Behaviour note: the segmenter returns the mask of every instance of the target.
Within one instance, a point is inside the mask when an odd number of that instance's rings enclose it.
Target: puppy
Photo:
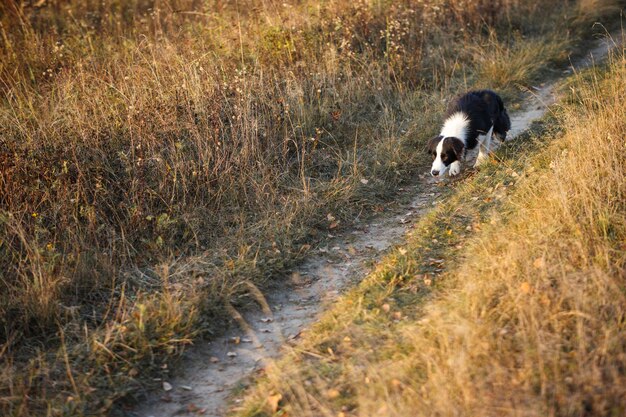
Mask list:
[[[505,141],[507,132],[511,129],[510,119],[501,98],[494,92],[489,90],[481,90],[469,92],[456,98],[450,103],[443,126],[439,135],[431,139],[427,145],[428,152],[433,156],[433,162],[430,173],[434,176],[442,176],[448,171],[450,176],[458,175],[461,171],[461,162],[465,157],[466,150],[473,149],[479,144],[479,151],[475,166],[476,167],[483,163],[488,157],[490,151],[492,138],[495,134],[500,140]]]

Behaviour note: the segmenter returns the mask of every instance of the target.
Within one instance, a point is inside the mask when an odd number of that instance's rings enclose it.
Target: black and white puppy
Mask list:
[[[431,139],[428,143],[428,152],[433,156],[433,162],[430,173],[434,176],[442,176],[449,170],[449,176],[458,175],[461,171],[461,163],[464,159],[466,150],[475,148],[479,144],[479,153],[474,167],[478,166],[486,160],[490,151],[492,138],[495,133],[503,142],[511,126],[510,120],[501,98],[495,92],[488,90],[479,91],[471,91],[454,99],[448,107],[447,116],[439,135]]]

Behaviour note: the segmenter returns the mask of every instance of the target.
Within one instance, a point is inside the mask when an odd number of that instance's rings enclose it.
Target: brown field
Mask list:
[[[513,103],[524,89],[566,61],[577,34],[588,30],[592,21],[615,10],[615,2],[514,0],[330,2],[155,0],[60,1],[3,1],[0,12],[0,414],[14,417],[104,414],[119,411],[119,400],[130,396],[195,339],[217,333],[228,324],[227,304],[243,308],[251,299],[250,289],[281,278],[329,230],[329,212],[346,228],[357,213],[367,214],[394,196],[389,191],[411,178],[423,157],[421,148],[443,107],[442,99],[459,90],[476,86],[497,88]],[[615,321],[620,291],[608,291],[622,258],[610,239],[623,238],[623,169],[613,175],[592,168],[606,163],[624,126],[607,112],[588,134],[587,125],[562,122],[567,132],[562,146],[593,146],[583,139],[608,131],[616,133],[597,159],[570,158],[576,164],[551,174],[573,190],[573,194],[541,196],[550,191],[528,186],[520,197],[539,205],[523,215],[530,222],[515,227],[524,239],[504,234],[484,247],[485,255],[509,245],[511,268],[488,272],[503,277],[496,288],[480,290],[483,296],[517,287],[524,265],[519,244],[547,250],[545,272],[528,285],[544,288],[555,277],[577,277],[570,293],[549,298],[554,309],[568,301],[580,303],[553,318],[530,316],[521,339],[505,340],[508,348],[525,353],[523,342],[548,337],[549,353],[560,351],[541,325],[547,322],[573,340],[581,320],[598,309]],[[578,249],[570,254],[534,235],[532,218],[546,209],[559,237]],[[577,97],[588,98],[606,89],[623,101],[623,74],[617,62],[610,71],[615,81],[579,84]],[[562,356],[495,356],[490,342],[480,350],[464,353],[481,360],[529,362],[545,358],[545,377]],[[619,328],[602,327],[606,320],[594,320],[593,334],[604,334],[611,360],[622,360],[614,338]],[[490,317],[508,317],[526,305],[505,297],[490,305]],[[444,325],[428,339],[415,330],[409,346],[425,355],[446,331]],[[445,296],[431,312],[458,308],[458,316],[475,313],[464,300],[454,303]],[[406,368],[428,377],[424,356],[412,355]],[[590,344],[587,332],[576,344],[562,348],[574,355]],[[589,382],[604,380],[599,368],[588,366]],[[502,381],[494,377],[472,387],[477,392]],[[572,110],[600,116],[598,108],[572,106]],[[611,111],[624,111],[617,100],[600,103]],[[557,274],[547,266],[571,265],[575,269]],[[577,226],[582,215],[596,219],[591,227]],[[445,381],[446,369],[436,366],[434,380]],[[623,167],[623,152],[614,152],[612,163]],[[477,257],[468,272],[488,268]],[[470,337],[493,330],[486,327],[469,331]],[[451,354],[448,348],[432,353],[434,359]],[[455,390],[470,379],[464,378],[445,388]],[[467,369],[462,375],[471,376],[483,368]],[[619,378],[613,380],[615,393],[620,393]],[[491,281],[475,282],[475,291]],[[397,408],[415,404],[400,401]]]

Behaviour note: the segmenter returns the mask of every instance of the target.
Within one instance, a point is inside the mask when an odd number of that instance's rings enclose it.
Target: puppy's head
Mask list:
[[[433,163],[431,169],[431,175],[436,176],[442,176],[447,170],[450,164],[456,161],[463,159],[465,151],[464,143],[459,139],[455,137],[446,137],[438,136],[433,138],[429,141],[427,146],[429,154],[433,157]]]

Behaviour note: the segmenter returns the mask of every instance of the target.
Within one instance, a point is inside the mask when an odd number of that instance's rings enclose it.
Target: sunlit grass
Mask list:
[[[421,143],[434,129],[445,98],[463,88],[493,83],[512,97],[517,84],[529,84],[547,64],[559,59],[569,37],[555,38],[567,25],[541,25],[566,11],[534,0],[501,2],[499,7],[480,1],[453,3],[445,9],[436,1],[402,3],[334,2],[288,2],[106,1],[101,3],[49,1],[16,5],[12,2],[0,4],[0,307],[1,411],[14,416],[104,413],[151,376],[164,373],[164,365],[198,337],[212,335],[227,325],[226,303],[241,307],[253,302],[248,289],[263,286],[295,264],[328,229],[329,212],[346,226],[354,216],[392,197],[391,189],[412,177],[421,157]],[[488,49],[497,51],[498,66],[485,65]]]

